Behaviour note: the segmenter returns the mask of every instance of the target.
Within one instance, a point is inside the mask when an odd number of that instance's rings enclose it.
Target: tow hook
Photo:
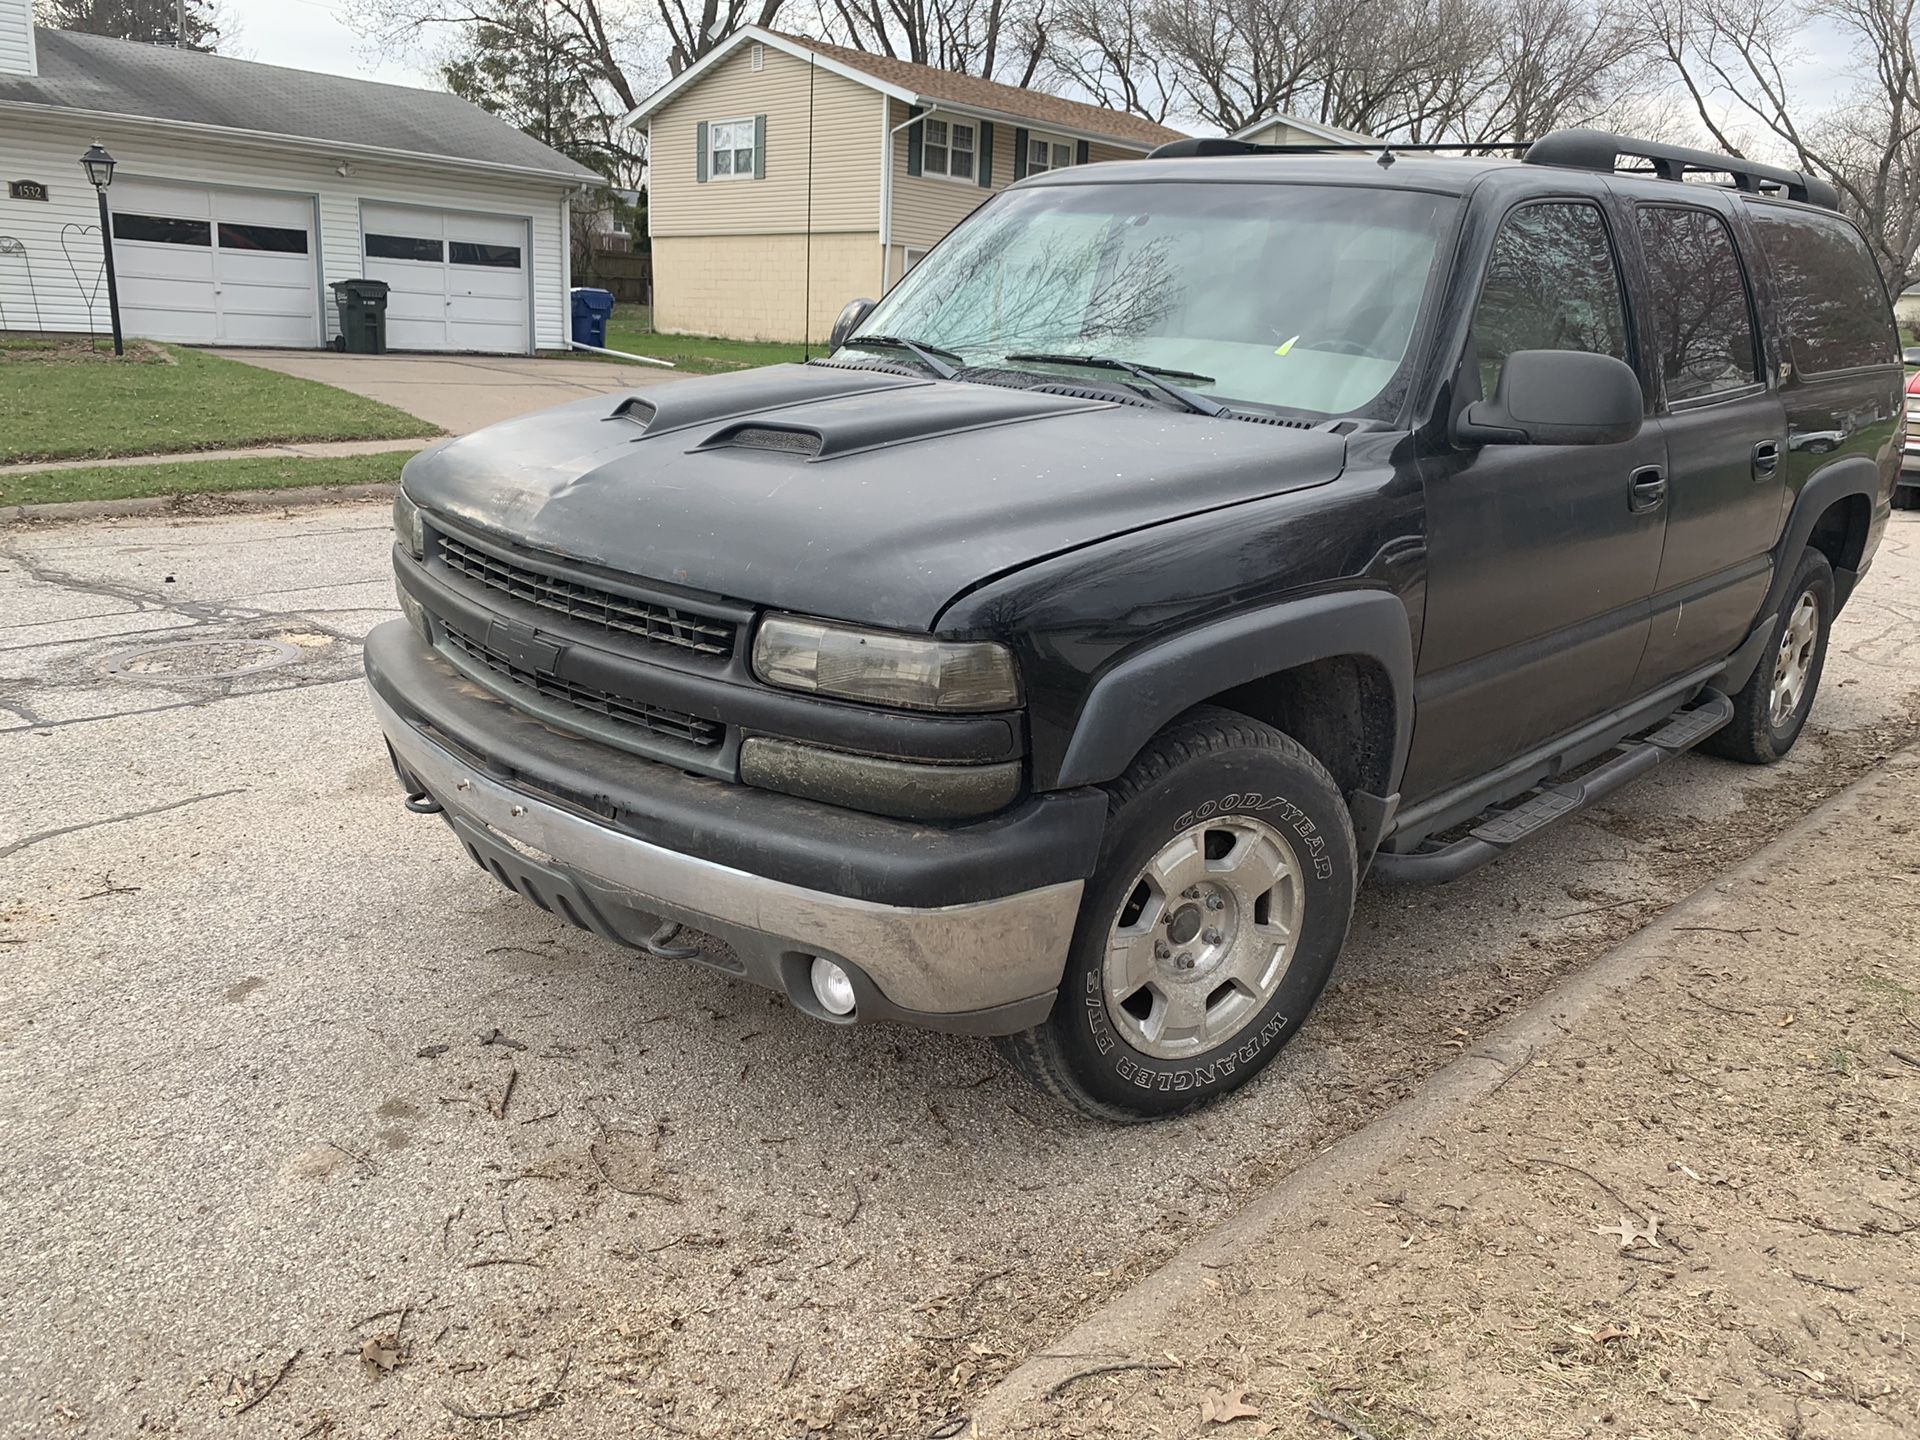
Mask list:
[[[442,814],[443,806],[425,790],[407,793],[403,802],[406,808],[413,813],[425,815]]]
[[[676,922],[666,921],[646,940],[641,943],[641,948],[653,957],[666,960],[686,960],[694,958],[698,953],[698,946],[677,946],[672,943],[685,928]]]

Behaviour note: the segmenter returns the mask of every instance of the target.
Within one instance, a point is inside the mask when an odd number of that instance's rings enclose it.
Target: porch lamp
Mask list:
[[[111,183],[116,161],[97,140],[81,158],[80,162],[88,180],[96,188],[115,355],[124,356],[124,350],[113,248],[113,239],[106,190]]]

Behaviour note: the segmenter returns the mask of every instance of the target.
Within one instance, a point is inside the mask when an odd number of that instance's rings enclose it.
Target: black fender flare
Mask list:
[[[1870,529],[1873,511],[1886,484],[1878,465],[1868,457],[1856,455],[1828,464],[1811,476],[1796,496],[1775,555],[1774,575],[1756,622],[1763,623],[1782,605],[1801,551],[1805,548],[1818,520],[1834,503],[1854,495],[1868,501]],[[1844,605],[1854,577],[1851,572],[1845,576],[1835,575],[1839,604]]]
[[[1409,614],[1399,595],[1380,589],[1355,589],[1318,594],[1245,611],[1183,631],[1121,660],[1098,678],[1083,704],[1055,784],[1062,789],[1100,783],[1119,776],[1153,735],[1203,697],[1319,660],[1352,655],[1378,662],[1390,681],[1394,706],[1391,788],[1397,790],[1407,757],[1412,730],[1413,663]]]

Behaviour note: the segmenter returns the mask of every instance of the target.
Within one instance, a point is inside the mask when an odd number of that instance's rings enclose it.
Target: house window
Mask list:
[[[713,123],[709,127],[710,174],[714,179],[752,178],[755,170],[754,141],[756,128],[752,118]]]
[[[972,124],[929,119],[924,122],[922,173],[972,181],[975,175],[976,127]]]
[[[521,265],[521,252],[519,247],[510,245],[452,241],[449,245],[449,264],[511,269],[519,269]]]
[[[1073,163],[1073,147],[1070,143],[1039,136],[1030,136],[1028,140],[1027,173],[1032,175],[1067,167]]]
[[[305,230],[254,224],[223,223],[218,226],[219,245],[222,249],[305,254],[308,250],[308,236]]]

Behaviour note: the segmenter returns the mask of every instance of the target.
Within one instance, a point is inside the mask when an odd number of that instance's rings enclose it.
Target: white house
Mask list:
[[[32,26],[32,0],[0,0],[0,330],[105,332],[108,320],[96,197],[78,162],[91,143],[101,142],[119,163],[109,191],[123,326],[129,335],[188,343],[309,348],[330,343],[338,328],[331,282],[362,276],[389,283],[388,346],[397,350],[521,353],[565,346],[569,322],[569,210],[571,198],[599,177],[456,96]]]

